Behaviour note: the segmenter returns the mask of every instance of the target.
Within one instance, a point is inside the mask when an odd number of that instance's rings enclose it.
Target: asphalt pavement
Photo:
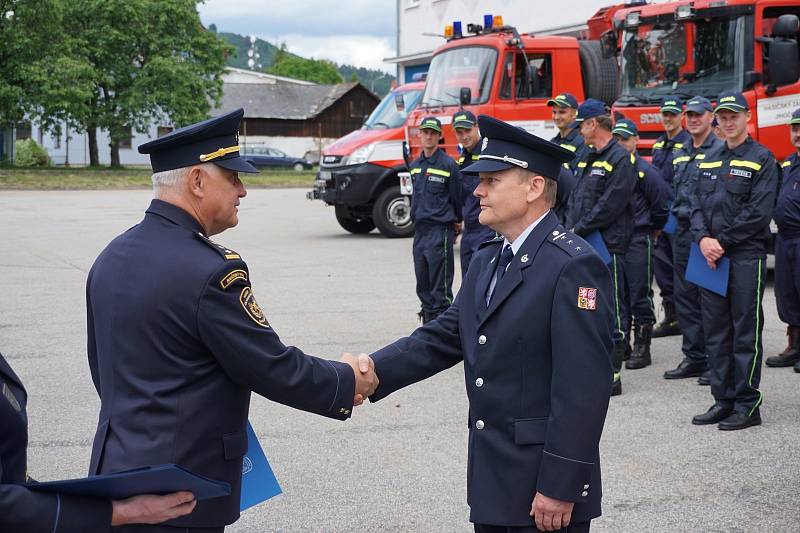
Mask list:
[[[789,369],[764,368],[761,387],[765,395],[762,426],[732,433],[690,425],[691,417],[706,410],[712,403],[708,387],[699,387],[694,380],[665,381],[660,375],[680,361],[679,338],[654,339],[652,367],[623,373],[623,395],[612,399],[602,442],[604,516],[592,523],[592,532],[795,532],[800,530],[800,375]],[[461,365],[398,392],[383,401],[359,408],[349,422],[338,422],[288,408],[254,396],[250,416],[284,491],[282,495],[246,512],[227,532],[471,532],[465,495],[467,405]],[[0,349],[28,387],[30,428],[29,473],[37,479],[46,480],[83,476],[87,470],[99,406],[86,362],[85,280],[94,258],[112,238],[139,221],[150,200],[150,191],[0,192]],[[313,354],[337,359],[342,351],[371,351],[411,332],[418,322],[410,239],[387,239],[377,234],[349,235],[337,225],[332,208],[304,199],[305,190],[254,190],[242,202],[239,226],[214,238],[247,260],[256,297],[282,340]],[[764,351],[767,356],[783,349],[785,326],[777,317],[771,280],[765,295]]]

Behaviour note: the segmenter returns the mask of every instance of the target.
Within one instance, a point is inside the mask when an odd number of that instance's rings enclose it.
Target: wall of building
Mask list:
[[[37,124],[33,124],[31,130],[31,138],[44,147],[48,152],[54,165],[63,165],[67,163],[77,166],[89,165],[89,158],[88,135],[69,130],[69,139],[67,143],[67,133],[63,131],[60,137],[42,131]],[[134,132],[129,148],[120,148],[120,161],[123,166],[149,166],[149,155],[138,154],[137,147],[158,136],[158,126],[151,126],[147,133],[141,134]],[[109,138],[106,132],[99,130],[97,136],[99,161],[101,165],[110,165],[110,158]]]

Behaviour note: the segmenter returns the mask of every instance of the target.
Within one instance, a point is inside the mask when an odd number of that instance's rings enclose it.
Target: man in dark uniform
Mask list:
[[[680,98],[673,96],[663,98],[660,110],[665,133],[657,139],[652,149],[652,164],[661,171],[663,177],[672,188],[673,159],[678,151],[691,142],[691,138],[689,134],[682,126],[683,115],[682,102]],[[665,316],[661,323],[657,325],[653,332],[653,337],[662,337],[680,334],[673,296],[674,289],[673,274],[674,270],[673,265],[672,237],[666,233],[662,233],[656,243],[654,257],[655,277],[659,287]]]
[[[7,533],[91,533],[110,532],[112,526],[127,524],[154,524],[190,513],[196,504],[190,491],[161,496],[146,495],[115,501],[64,494],[38,492],[27,488],[22,484],[32,481],[27,475],[27,462],[28,426],[26,407],[27,395],[21,381],[8,364],[0,353],[0,427],[4,431],[0,440],[0,531]]]
[[[480,219],[503,236],[484,244],[476,254],[454,304],[437,319],[372,355],[381,385],[370,399],[374,401],[463,361],[469,405],[468,503],[476,532],[531,533],[538,531],[587,532],[590,520],[601,514],[601,485],[598,447],[608,404],[612,375],[609,357],[612,347],[613,291],[607,269],[584,240],[564,229],[550,209],[555,201],[555,180],[563,163],[570,160],[572,153],[515,127],[483,115],[477,119],[485,142],[479,161],[464,170],[480,173],[481,181],[475,192],[481,203]]]
[[[625,279],[624,258],[631,240],[634,225],[633,194],[637,181],[635,158],[616,142],[612,134],[612,123],[603,103],[589,98],[579,108],[577,118],[585,141],[592,146],[586,159],[579,164],[581,174],[570,198],[565,225],[581,237],[586,237],[598,230],[611,256],[611,261],[608,267],[612,274],[615,318],[613,365],[614,369],[612,396],[621,393],[620,372],[628,343],[627,335],[630,325],[630,315],[625,297]]]
[[[256,171],[239,153],[238,130],[243,109],[179,129],[139,147],[140,153],[150,154],[155,196],[141,223],[114,239],[96,259],[87,280],[88,354],[93,381],[102,402],[91,458],[90,476],[155,464],[176,463],[206,477],[230,483],[232,495],[200,502],[191,515],[145,531],[176,532],[175,527],[201,532],[219,532],[239,517],[242,461],[247,449],[247,422],[251,390],[279,403],[332,418],[346,420],[354,407],[375,385],[373,372],[362,373],[354,356],[341,363],[313,357],[282,343],[256,301],[247,265],[237,252],[211,241],[210,237],[238,224],[238,201],[247,194],[237,172]]]
[[[783,177],[774,216],[779,231],[775,241],[775,291],[778,313],[781,320],[788,324],[787,330],[788,346],[782,353],[765,359],[768,367],[783,367],[794,366],[795,372],[800,372],[800,156],[800,108],[793,113],[790,122],[790,139],[797,151],[789,156],[782,164]]]
[[[697,95],[688,101],[685,112],[687,128],[692,138],[677,151],[673,160],[673,190],[675,198],[671,208],[672,214],[676,220],[676,227],[672,240],[674,267],[674,302],[682,336],[682,360],[677,367],[664,373],[664,379],[680,379],[698,376],[702,384],[709,384],[708,361],[702,322],[701,301],[699,286],[685,280],[685,272],[688,260],[692,238],[690,221],[691,203],[699,177],[698,165],[705,160],[707,154],[719,149],[724,143],[713,134],[713,107],[708,99]]]
[[[579,130],[579,126],[575,121],[577,114],[578,102],[574,95],[567,93],[562,93],[547,101],[547,106],[552,108],[552,115],[554,123],[560,133],[554,137],[550,141],[572,152],[575,157],[566,165],[574,175],[577,171],[577,164],[585,159],[588,149]],[[559,180],[559,188],[562,185]]]
[[[413,256],[416,280],[416,291],[421,303],[420,316],[424,324],[434,319],[452,304],[452,284],[454,273],[453,242],[455,238],[455,224],[462,221],[462,187],[460,173],[456,162],[438,147],[442,133],[440,121],[434,117],[425,117],[420,124],[420,137],[422,152],[409,166],[413,181],[413,191],[411,203],[411,216],[415,226],[413,246]]]
[[[720,430],[737,430],[761,424],[759,408],[764,398],[759,388],[762,352],[763,311],[761,305],[765,286],[767,245],[769,237],[769,225],[773,210],[779,177],[779,168],[769,150],[748,136],[747,125],[750,115],[748,103],[740,92],[720,93],[715,113],[727,140],[720,149],[708,153],[698,166],[700,175],[692,201],[691,225],[693,238],[711,268],[716,268],[717,261],[724,257],[729,259],[729,275],[726,297],[701,287],[701,302],[706,349],[709,355],[711,390],[715,402],[707,412],[693,417],[693,423],[700,425],[717,423]]]
[[[462,212],[464,224],[461,236],[460,254],[462,279],[466,276],[471,258],[481,243],[492,239],[497,235],[492,229],[481,224],[478,219],[480,211],[479,200],[472,194],[479,183],[479,177],[473,174],[461,174],[463,198]],[[462,152],[457,160],[459,171],[479,159],[481,135],[477,125],[477,119],[471,111],[459,110],[453,117],[452,126],[458,141],[462,148]]]
[[[645,160],[639,156],[636,150],[639,140],[638,129],[632,121],[625,119],[617,121],[612,132],[618,143],[636,158],[637,182],[633,194],[634,216],[634,230],[628,250],[624,256],[627,300],[632,317],[632,324],[634,335],[634,348],[625,365],[627,369],[639,369],[651,365],[651,354],[650,350],[652,330],[655,319],[652,284],[653,280],[653,242],[666,223],[671,192],[659,171]]]

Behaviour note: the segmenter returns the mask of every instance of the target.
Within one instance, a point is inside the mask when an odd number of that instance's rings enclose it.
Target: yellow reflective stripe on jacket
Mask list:
[[[432,168],[428,168],[426,173],[445,177],[450,177],[450,172],[438,169]]]
[[[613,171],[613,166],[609,163],[606,161],[596,161],[592,163],[592,167],[602,168],[610,172]]]
[[[569,144],[563,143],[559,146],[573,152],[576,152],[577,148],[577,147],[574,146]]]
[[[421,168],[414,168],[410,170],[410,174],[417,174],[421,172]]]
[[[652,148],[655,149],[659,149],[663,147],[664,145],[664,141],[659,141],[654,144]]]
[[[464,156],[460,156],[457,161],[458,164],[462,164],[464,162],[465,158]]]
[[[472,161],[478,161],[480,159],[479,156],[480,155],[472,155]]]
[[[632,155],[631,153],[630,158],[631,164],[635,164],[636,160],[636,159],[633,153]]]
[[[729,164],[730,167],[741,167],[748,168],[753,170],[758,171],[762,168],[761,164],[755,162],[743,160],[731,160]]]
[[[784,168],[787,167],[791,166],[792,162],[788,160],[786,161],[784,161],[781,166]]]
[[[704,153],[699,153],[694,156],[695,161],[696,160],[704,160],[706,156],[705,155]]]
[[[723,163],[722,161],[717,161],[713,162],[709,162],[699,163],[698,168],[702,169],[717,168],[721,167]]]
[[[587,166],[587,162],[583,161],[577,164],[577,167],[581,168],[585,168]]]
[[[690,161],[690,156],[680,156],[682,157],[677,157],[673,159],[673,165],[676,165]]]
[[[639,171],[639,178],[641,179],[645,178],[645,173],[643,171]]]
[[[684,145],[681,143],[676,143],[673,145],[673,149],[676,150],[683,148]]]

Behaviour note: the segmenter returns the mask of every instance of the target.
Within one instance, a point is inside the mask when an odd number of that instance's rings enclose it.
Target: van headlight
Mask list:
[[[347,159],[345,163],[346,165],[350,165],[361,164],[368,162],[375,148],[376,143],[370,143],[354,151]]]

